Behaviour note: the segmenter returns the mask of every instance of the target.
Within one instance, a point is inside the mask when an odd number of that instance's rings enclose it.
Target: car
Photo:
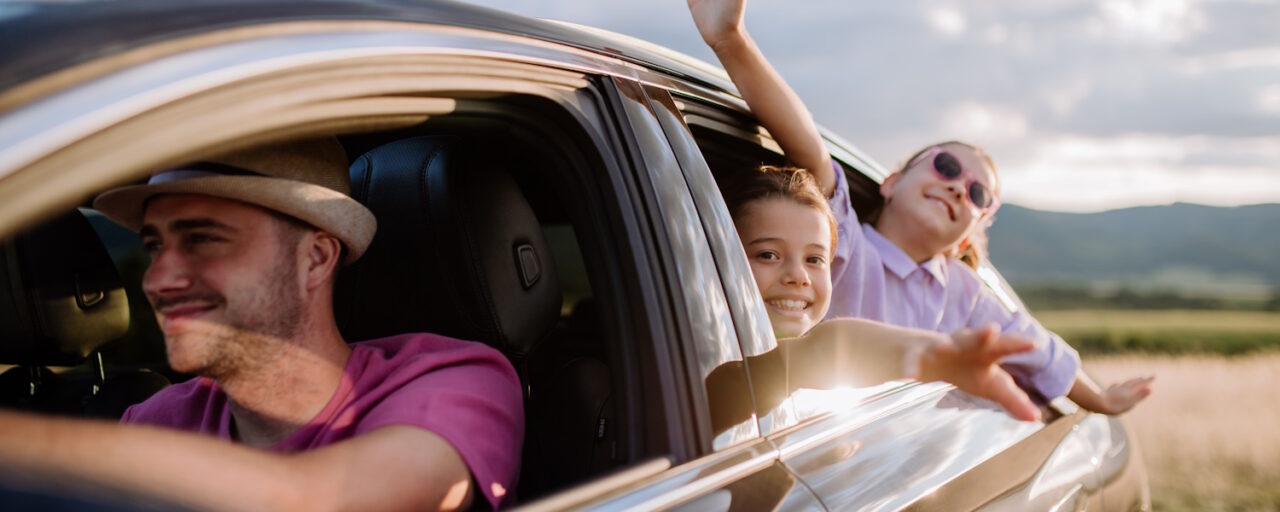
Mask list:
[[[7,2],[0,5],[0,237],[3,247],[0,399],[5,406],[56,414],[112,417],[171,381],[184,379],[165,366],[162,340],[139,285],[147,261],[136,236],[90,209],[91,197],[111,187],[141,181],[153,171],[230,149],[315,136],[336,136],[352,158],[353,195],[376,213],[380,229],[365,258],[341,272],[335,304],[340,325],[348,341],[411,331],[430,331],[490,344],[510,358],[523,381],[528,422],[517,504],[526,509],[1142,510],[1150,506],[1139,449],[1120,419],[1086,412],[1062,398],[1043,422],[1018,422],[994,405],[943,384],[897,381],[862,389],[802,390],[775,405],[752,399],[788,387],[784,379],[751,378],[745,362],[778,347],[716,178],[747,167],[783,161],[780,149],[751,115],[722,70],[649,43],[591,28],[446,2],[140,0],[127,2]],[[823,135],[851,183],[853,205],[863,215],[876,208],[885,169],[834,134]],[[1011,308],[1025,307],[988,263],[980,273]],[[724,415],[725,403],[746,403],[741,415]]]

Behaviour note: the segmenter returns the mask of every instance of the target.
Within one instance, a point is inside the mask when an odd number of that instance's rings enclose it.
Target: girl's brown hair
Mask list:
[[[978,219],[979,224],[966,238],[961,240],[950,254],[959,259],[967,265],[976,270],[987,254],[987,239],[986,230],[993,221],[992,217]],[[896,172],[903,173],[923,155],[935,147],[960,146],[971,150],[976,154],[983,158],[997,179],[996,183],[992,183],[992,192],[998,195],[999,191],[998,171],[992,158],[983,148],[963,142],[954,140],[942,142],[928,145],[916,152],[902,164]],[[871,218],[873,223],[880,213],[879,209]]]
[[[764,165],[747,173],[736,173],[720,181],[720,189],[733,219],[736,224],[752,202],[770,199],[788,199],[821,212],[828,219],[831,236],[830,253],[834,256],[838,239],[835,218],[814,177],[806,170],[789,166],[783,167]]]

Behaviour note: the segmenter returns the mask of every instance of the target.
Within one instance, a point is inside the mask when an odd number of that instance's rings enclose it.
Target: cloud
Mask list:
[[[1205,16],[1188,0],[1102,0],[1099,5],[1099,10],[1111,33],[1123,39],[1137,39],[1161,43],[1178,42],[1203,29],[1206,24]]]
[[[1192,74],[1250,69],[1255,68],[1280,68],[1280,46],[1268,46],[1266,47],[1248,48],[1200,56],[1196,56],[1184,59],[1181,63],[1181,69],[1186,72]]]
[[[956,9],[948,7],[936,7],[928,10],[925,15],[928,26],[937,33],[947,37],[957,37],[965,33],[967,26],[967,21],[964,15]]]
[[[994,45],[999,45],[1008,41],[1010,35],[1007,27],[1002,24],[992,24],[985,30],[984,35],[987,42]]]
[[[1009,193],[1037,201],[1031,206],[1073,209],[1122,204],[1127,196],[1135,205],[1172,200],[1218,202],[1229,192],[1247,203],[1269,196],[1280,181],[1280,156],[1257,149],[1258,140],[1277,146],[1280,127],[1280,49],[1274,34],[1280,1],[1246,0],[993,0],[960,4],[950,0],[903,0],[896,2],[840,2],[797,0],[789,2],[750,2],[746,20],[755,40],[801,96],[820,123],[888,166],[927,144],[944,139],[969,140],[987,147],[1011,177]],[[682,0],[480,0],[484,3],[528,15],[565,19],[635,36],[714,63],[714,57],[698,37]],[[1096,178],[1092,192],[1063,177],[1081,172]],[[1233,182],[1250,183],[1248,187],[1226,186]]]
[[[1258,107],[1266,112],[1273,113],[1280,113],[1280,84],[1272,84],[1262,89],[1257,96]]]
[[[1005,201],[1040,209],[1076,211],[1093,211],[1143,204],[1165,204],[1177,201],[1224,205],[1280,201],[1280,179],[1276,179],[1276,165],[1280,160],[1280,136],[1248,138],[1200,136],[1170,137],[1143,135],[1104,138],[1072,136],[1050,138],[1020,152],[1009,148],[997,156]]]
[[[1028,133],[1028,124],[1024,116],[1017,110],[994,105],[985,104],[975,101],[967,101],[948,108],[941,116],[941,126],[946,132],[967,134],[966,138],[982,141],[986,144],[1004,142],[1022,138]]]
[[[1082,76],[1077,76],[1059,83],[1050,84],[1044,87],[1041,96],[1049,110],[1058,116],[1065,116],[1074,112],[1076,107],[1094,90],[1094,81],[1090,78]]]

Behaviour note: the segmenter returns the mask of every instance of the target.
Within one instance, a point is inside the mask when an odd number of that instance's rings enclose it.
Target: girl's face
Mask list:
[[[754,201],[746,206],[736,224],[750,263],[756,283],[761,293],[776,336],[780,338],[794,337],[803,334],[823,319],[829,307],[831,286],[830,263],[833,236],[828,219],[820,210],[789,199],[776,198]]]
[[[881,186],[881,193],[886,201],[880,218],[898,226],[913,230],[909,237],[928,247],[935,253],[940,253],[954,246],[963,239],[984,215],[984,211],[974,204],[969,189],[974,181],[989,194],[993,194],[997,183],[995,174],[984,157],[967,147],[952,144],[939,148],[957,159],[964,171],[955,179],[947,179],[934,168],[934,154],[927,152],[912,162],[902,171],[887,178]]]

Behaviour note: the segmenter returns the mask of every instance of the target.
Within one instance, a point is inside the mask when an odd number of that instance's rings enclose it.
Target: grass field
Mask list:
[[[1191,310],[1063,310],[1059,311],[1034,311],[1035,315],[1045,326],[1059,334],[1083,354],[1112,354],[1137,352],[1163,354],[1212,354],[1239,355],[1263,351],[1280,350],[1280,312]]]
[[[1191,511],[1280,510],[1280,402],[1274,395],[1280,388],[1280,353],[1273,352],[1234,357],[1211,355],[1181,356],[1156,355],[1086,356],[1084,367],[1101,382],[1110,382],[1138,374],[1157,375],[1153,395],[1127,414],[1126,422],[1142,447],[1151,485],[1154,510]],[[1175,318],[1142,317],[1160,328]],[[1268,324],[1269,320],[1246,316],[1239,321]],[[1205,318],[1192,315],[1182,320],[1187,323],[1204,322]],[[1129,316],[1128,321],[1133,322],[1140,318]]]

